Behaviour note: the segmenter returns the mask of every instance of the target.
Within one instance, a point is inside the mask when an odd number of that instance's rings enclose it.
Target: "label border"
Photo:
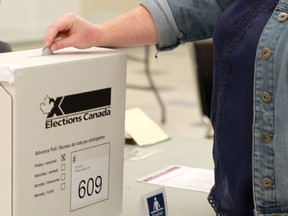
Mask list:
[[[110,149],[111,143],[112,142],[106,142],[101,144],[92,146],[87,148],[81,149],[74,151],[73,150],[70,154],[71,165],[70,163],[70,212],[74,212],[78,210],[83,209],[96,204],[99,203],[109,200],[110,190],[110,157],[111,151],[110,153],[111,147]],[[108,145],[108,150],[109,153],[108,158],[109,158],[108,163],[108,194],[107,198],[104,199],[99,201],[93,202],[84,206],[79,207],[72,210],[72,194],[72,167],[73,159],[72,155],[73,153],[82,151],[101,146],[103,146],[104,145]]]

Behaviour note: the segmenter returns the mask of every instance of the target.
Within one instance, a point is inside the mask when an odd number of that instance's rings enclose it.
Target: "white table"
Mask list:
[[[124,167],[123,216],[138,216],[138,209],[142,194],[153,190],[160,187],[160,186],[138,182],[136,180],[167,167],[171,165],[178,165],[209,169],[213,169],[212,152],[212,141],[203,139],[179,138],[172,138],[172,140],[144,148],[148,151],[159,150],[159,153],[156,154],[145,159],[135,161],[129,160],[125,160]],[[215,216],[215,215],[207,200],[207,193],[175,188],[165,187],[169,216],[187,216],[191,215],[208,216]]]

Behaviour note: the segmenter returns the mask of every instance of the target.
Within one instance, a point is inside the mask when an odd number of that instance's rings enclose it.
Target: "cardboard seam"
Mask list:
[[[3,163],[1,163],[0,166],[6,165],[7,170],[10,169],[9,173],[10,177],[9,182],[10,180],[10,185],[8,186],[12,186],[6,189],[8,189],[10,193],[9,202],[9,207],[5,207],[8,209],[4,210],[2,209],[3,211],[7,211],[10,213],[9,215],[13,216],[13,170],[13,129],[12,125],[13,119],[13,103],[12,96],[0,85],[1,90],[4,95],[2,97],[9,96],[10,103],[9,101],[10,115],[10,121],[8,126],[3,126],[4,129],[2,130],[4,131],[8,130],[11,131],[10,136],[10,138],[7,137],[9,136],[5,137],[9,139],[5,140],[4,136],[1,136],[3,140],[0,142],[3,146],[4,143],[4,149],[9,149],[8,158],[1,159],[5,162]],[[8,181],[4,183],[5,184],[9,183],[8,182]],[[1,115],[0,118],[2,118]],[[6,124],[6,122],[3,123]],[[11,141],[10,142],[10,143],[7,142]],[[8,97],[7,100],[8,102]],[[7,146],[10,145],[9,147]]]

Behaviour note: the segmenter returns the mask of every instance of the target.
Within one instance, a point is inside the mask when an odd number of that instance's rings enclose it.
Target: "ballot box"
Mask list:
[[[127,58],[125,53],[111,49],[95,48],[80,50],[72,48],[56,51],[53,55],[42,56],[42,49],[36,49],[0,54],[0,216],[85,216],[93,215],[120,216],[122,211],[124,128],[126,69]]]

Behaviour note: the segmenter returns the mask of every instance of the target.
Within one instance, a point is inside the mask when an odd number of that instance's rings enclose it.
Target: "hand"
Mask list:
[[[55,23],[48,27],[47,31],[44,37],[45,46],[47,46],[53,51],[63,48],[70,47],[75,47],[81,49],[92,47],[97,45],[100,40],[101,36],[101,27],[93,24],[78,16],[72,13],[68,13],[56,21]]]
[[[118,47],[140,45],[149,45],[158,43],[158,35],[152,18],[148,10],[142,6],[139,6],[123,14],[96,26],[95,25],[80,17],[72,13],[66,14],[48,28],[44,38],[45,46],[49,47],[51,51],[54,51],[62,48],[71,47],[79,48],[80,49],[89,48],[93,46],[101,46]]]

